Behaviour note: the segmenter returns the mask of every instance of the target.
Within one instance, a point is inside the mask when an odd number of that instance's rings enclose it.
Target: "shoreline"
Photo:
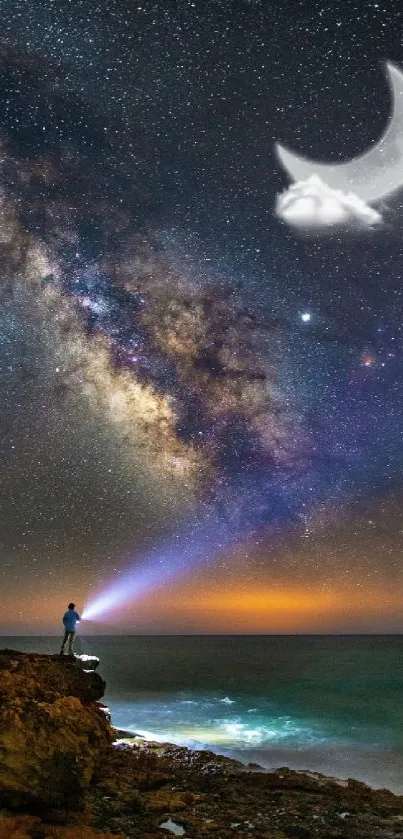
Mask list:
[[[210,750],[193,750],[183,746],[147,740],[141,735],[117,728],[114,746],[119,754],[136,761],[154,759],[156,769],[170,772],[170,789],[167,800],[157,793],[155,802],[149,793],[148,802],[157,810],[169,802],[169,812],[165,811],[164,818],[184,831],[179,835],[203,837],[212,835],[205,832],[206,827],[195,833],[196,824],[200,829],[200,814],[205,825],[210,824],[214,827],[213,835],[221,837],[266,837],[270,839],[307,839],[311,837],[348,839],[389,839],[403,835],[403,796],[397,796],[385,788],[376,790],[353,778],[339,779],[318,772],[290,769],[283,765],[273,771],[254,764],[245,765],[234,759],[216,754]],[[212,804],[206,800],[211,794]],[[387,814],[390,806],[391,822]],[[264,832],[270,824],[270,832]]]
[[[206,839],[214,835],[222,839],[396,839],[403,838],[403,798],[385,789],[376,790],[352,778],[341,781],[317,772],[294,771],[284,766],[272,771],[253,763],[247,766],[232,758],[168,743],[153,742],[132,734],[125,729],[112,727],[108,708],[102,703],[106,685],[97,671],[99,658],[85,656],[81,662],[76,657],[19,652],[6,649],[0,651],[0,746],[2,757],[0,768],[0,839],[17,836],[21,839],[158,839],[180,835],[187,839]]]
[[[219,757],[235,761],[247,771],[257,771],[266,773],[275,772],[285,767],[290,771],[324,777],[337,783],[347,783],[348,778],[352,778],[358,782],[365,784],[375,791],[386,789],[395,795],[403,795],[403,761],[401,756],[397,757],[401,774],[400,780],[392,765],[388,772],[387,763],[379,768],[379,753],[363,749],[359,752],[350,746],[326,749],[326,758],[321,750],[310,747],[305,749],[275,748],[269,750],[257,749],[220,749],[208,744],[199,743],[190,745],[181,741],[170,740],[151,733],[134,732],[130,730],[114,727],[118,742],[135,742],[157,746],[168,745],[173,748],[184,748],[190,751],[211,752]],[[272,755],[272,763],[265,765],[261,763],[268,755]],[[384,753],[393,761],[394,755],[393,751]],[[362,764],[362,770],[357,772],[357,764]],[[348,770],[348,762],[353,764]]]

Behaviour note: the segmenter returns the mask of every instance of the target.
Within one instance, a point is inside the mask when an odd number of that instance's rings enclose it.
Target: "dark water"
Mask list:
[[[267,767],[286,766],[324,772],[343,778],[357,777],[375,786],[385,786],[403,794],[403,636],[111,636],[78,638],[77,650],[97,655],[101,658],[100,671],[107,681],[106,700],[111,709],[115,725],[157,739],[210,749]],[[23,650],[58,651],[58,639],[26,638],[0,638],[1,645]]]

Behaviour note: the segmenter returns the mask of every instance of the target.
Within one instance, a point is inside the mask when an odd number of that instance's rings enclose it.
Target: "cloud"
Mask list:
[[[275,210],[277,216],[291,226],[307,230],[317,230],[338,227],[369,228],[378,225],[382,222],[382,216],[353,193],[345,193],[331,188],[316,175],[312,175],[307,180],[295,182],[283,193],[277,196]]]

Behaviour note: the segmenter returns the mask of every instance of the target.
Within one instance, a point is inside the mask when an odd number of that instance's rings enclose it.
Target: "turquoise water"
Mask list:
[[[385,786],[403,794],[403,636],[130,636],[112,637],[78,638],[77,650],[97,655],[101,658],[100,672],[107,681],[106,701],[111,709],[115,725],[151,738],[211,750],[233,756],[245,762],[254,761],[266,768],[287,766],[332,774],[341,778],[356,777],[376,786]],[[54,638],[2,638],[1,645],[25,650],[58,651],[58,640]]]

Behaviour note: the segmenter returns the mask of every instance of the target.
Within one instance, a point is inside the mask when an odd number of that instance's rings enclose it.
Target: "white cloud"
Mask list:
[[[331,188],[316,175],[312,175],[307,180],[295,182],[283,193],[277,196],[275,210],[277,216],[291,226],[307,230],[322,229],[338,227],[370,228],[382,222],[382,216],[353,193],[345,193]]]

